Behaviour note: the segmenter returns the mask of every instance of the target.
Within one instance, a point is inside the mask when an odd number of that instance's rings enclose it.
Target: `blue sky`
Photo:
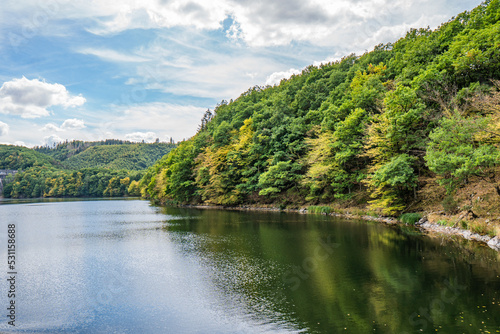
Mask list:
[[[193,136],[205,109],[212,109],[222,100],[234,99],[249,88],[258,85],[275,84],[309,65],[338,59],[353,52],[358,54],[371,50],[379,43],[394,42],[411,28],[428,27],[434,28],[459,13],[479,5],[480,1],[458,0],[276,0],[272,1],[252,0],[194,0],[190,1],[168,0],[123,0],[119,2],[108,0],[4,0],[0,12],[0,143],[31,146],[50,144],[66,139],[99,140],[110,138],[152,141],[159,137],[164,142],[171,137],[176,141]]]

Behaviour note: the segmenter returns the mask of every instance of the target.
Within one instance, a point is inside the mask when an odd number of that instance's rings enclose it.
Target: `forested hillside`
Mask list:
[[[234,101],[220,103],[213,113],[207,112],[195,137],[183,143],[149,170],[141,181],[143,195],[159,202],[200,203],[235,205],[250,203],[296,206],[322,204],[366,207],[367,211],[387,215],[432,208],[452,213],[465,210],[476,216],[499,216],[500,180],[500,1],[492,0],[485,2],[470,12],[464,12],[436,29],[413,29],[395,43],[383,44],[360,56],[349,55],[338,61],[316,67],[311,66],[277,86],[251,88]]]
[[[28,148],[24,147],[8,145],[0,145],[0,169],[23,170],[35,166],[56,166],[61,164],[51,157]]]
[[[4,197],[22,198],[45,197],[91,197],[136,196],[140,195],[138,184],[146,169],[177,145],[170,143],[155,143],[151,144],[126,142],[118,140],[108,140],[100,142],[93,142],[73,141],[60,144],[54,147],[37,147],[33,149],[18,146],[0,145],[0,169],[10,169],[22,171],[13,176],[8,176],[4,183],[3,193]]]
[[[35,147],[34,149],[38,152],[44,153],[58,160],[65,169],[70,169],[93,168],[99,167],[115,169],[140,170],[144,170],[151,166],[158,160],[177,146],[173,143],[154,143],[150,144],[142,143],[136,143],[119,140],[106,140],[97,142],[72,141],[58,144],[54,147]]]

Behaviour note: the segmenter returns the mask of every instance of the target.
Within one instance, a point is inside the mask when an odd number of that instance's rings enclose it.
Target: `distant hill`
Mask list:
[[[31,167],[42,166],[52,166],[59,167],[62,165],[52,157],[47,155],[22,146],[4,145],[0,145],[0,169],[24,170]]]
[[[90,142],[76,141],[61,143],[53,147],[36,147],[32,149],[8,145],[0,145],[0,169],[23,170],[3,183],[3,196],[9,198],[66,197],[107,197],[140,196],[139,182],[146,170],[177,146],[173,143],[135,143],[118,140],[107,140],[98,142]]]
[[[82,152],[72,156],[61,162],[65,169],[75,169],[101,167],[112,169],[143,170],[153,165],[155,162],[175,148],[175,144],[154,143],[156,144],[129,144],[113,145],[91,146]]]
[[[146,169],[151,166],[159,159],[176,147],[175,143],[136,143],[119,140],[106,140],[94,142],[74,141],[61,143],[53,147],[35,147],[34,150],[52,157],[59,162],[63,168],[76,170],[78,169],[99,167],[113,169],[140,170]]]

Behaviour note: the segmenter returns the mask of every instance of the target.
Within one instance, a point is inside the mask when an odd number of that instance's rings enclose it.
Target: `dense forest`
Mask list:
[[[42,153],[37,152],[31,149],[25,147],[8,145],[0,145],[0,169],[20,170],[24,170],[31,167],[38,166],[57,166],[60,164],[55,159]]]
[[[152,144],[136,143],[117,140],[107,140],[98,142],[92,142],[74,141],[61,143],[53,147],[36,147],[32,149],[16,146],[0,145],[0,169],[20,170],[15,176],[9,175],[4,181],[3,193],[4,197],[23,198],[50,197],[97,197],[140,196],[138,181],[144,176],[144,170],[153,165],[156,161],[176,147],[174,143],[161,143],[157,142]]]
[[[34,147],[35,151],[48,155],[60,162],[63,168],[68,169],[75,169],[99,167],[113,169],[142,170],[146,169],[152,165],[171,150],[177,146],[173,143],[161,143],[158,141],[151,144],[108,139],[104,141],[91,142],[79,141],[71,141],[60,143],[53,147]]]
[[[222,101],[213,112],[207,111],[197,134],[164,157],[148,170],[140,183],[142,195],[158,202],[203,203],[231,206],[246,204],[264,204],[294,207],[309,205],[326,205],[342,207],[364,207],[368,213],[389,215],[426,210],[444,210],[448,215],[464,211],[475,217],[489,217],[493,220],[500,220],[500,80],[500,1],[492,0],[483,3],[472,11],[461,13],[436,29],[413,29],[395,43],[381,44],[361,56],[351,54],[338,61],[318,66],[310,66],[276,86],[253,87],[234,101]]]

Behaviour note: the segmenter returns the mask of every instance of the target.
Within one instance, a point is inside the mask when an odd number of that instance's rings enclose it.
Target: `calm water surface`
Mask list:
[[[339,220],[323,216],[271,213],[239,212],[152,207],[148,202],[136,200],[21,203],[0,204],[0,272],[3,278],[0,284],[0,332],[47,333],[423,333],[500,333],[500,262],[498,253],[473,243],[428,238],[410,230],[406,231],[377,224]],[[16,327],[8,326],[8,309],[7,224],[16,224]]]

